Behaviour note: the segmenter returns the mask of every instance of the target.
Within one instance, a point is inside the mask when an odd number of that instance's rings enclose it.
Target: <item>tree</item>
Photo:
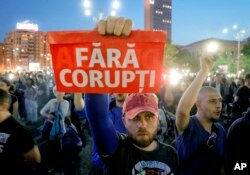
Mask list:
[[[164,67],[172,67],[176,65],[177,55],[179,51],[178,50],[175,46],[168,42],[165,45],[164,63]]]
[[[189,51],[185,50],[180,50],[178,56],[177,54],[178,59],[177,60],[177,64],[178,64],[180,68],[188,68],[192,70],[192,72],[196,72],[199,68],[199,58],[198,54],[190,53]]]
[[[245,44],[242,50],[242,53],[247,56],[250,56],[250,36],[247,40],[247,44]]]

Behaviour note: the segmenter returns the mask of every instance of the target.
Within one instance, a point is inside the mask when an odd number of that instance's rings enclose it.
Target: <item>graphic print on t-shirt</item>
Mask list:
[[[0,131],[0,153],[3,151],[4,147],[5,144],[10,136],[10,134],[2,133]]]
[[[148,175],[152,174],[163,175],[174,175],[171,171],[170,167],[166,164],[162,162],[154,161],[139,161],[139,162],[135,164],[134,168],[132,170],[132,175]]]

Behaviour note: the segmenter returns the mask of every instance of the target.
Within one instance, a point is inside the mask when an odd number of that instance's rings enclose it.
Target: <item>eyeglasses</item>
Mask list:
[[[210,148],[212,148],[215,144],[217,136],[218,135],[214,132],[213,131],[207,141],[207,146]]]

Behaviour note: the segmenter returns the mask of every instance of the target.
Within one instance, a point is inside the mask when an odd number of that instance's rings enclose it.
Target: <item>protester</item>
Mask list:
[[[238,118],[241,117],[243,112],[247,112],[246,111],[250,105],[250,73],[245,76],[245,78],[244,85],[240,87],[239,88],[236,93],[234,99],[234,106],[235,110],[234,110],[236,114],[235,113],[236,117],[234,118]]]
[[[28,175],[32,173],[32,169],[34,168],[36,164],[39,164],[41,160],[41,156],[39,150],[28,131],[23,128],[11,115],[8,109],[10,105],[11,98],[7,91],[0,89],[0,168],[0,175],[20,174],[24,174]]]
[[[248,137],[249,137],[250,129],[250,107],[249,107],[246,113],[240,118],[233,122],[229,128],[227,133],[226,148],[226,174],[229,175],[235,175],[239,174],[244,175],[249,175],[250,173],[250,167],[249,169],[250,161],[250,143]]]
[[[69,102],[63,98],[65,94],[64,92],[58,92],[56,88],[56,86],[54,86],[53,91],[56,98],[54,98],[47,102],[47,104],[41,109],[40,114],[44,117],[51,120],[54,120],[56,111],[57,109],[60,110],[62,115],[60,121],[60,126],[62,127],[63,133],[64,135],[66,133],[66,129],[64,121],[68,114],[69,110]],[[51,173],[62,173],[64,168],[63,166],[64,162],[63,151],[62,153],[61,145],[63,143],[59,140],[51,140],[51,138],[48,138],[48,147],[47,154],[46,158],[49,169],[48,171]]]
[[[28,78],[26,81],[26,87],[24,91],[25,104],[26,114],[27,114],[26,119],[26,124],[31,124],[35,122],[37,122],[37,110],[36,95],[36,91],[34,87],[34,80],[32,78]]]
[[[128,94],[126,93],[115,93],[111,95],[113,95],[113,98],[109,104],[109,117],[114,125],[116,130],[121,133],[126,133],[126,129],[122,121],[122,109],[124,102],[127,97]],[[92,162],[93,166],[90,172],[91,175],[102,175],[103,173],[103,163],[98,153],[97,152],[96,147],[97,146],[93,145],[92,150]],[[85,116],[84,103],[81,93],[75,93],[74,98],[75,107],[75,111],[80,115],[78,116]]]
[[[13,118],[14,116],[17,120],[19,115],[18,112],[18,100],[16,96],[12,94],[10,94],[11,98],[11,104],[10,102],[9,112],[12,114]],[[11,86],[11,83],[6,79],[0,79],[0,89],[4,90],[9,93],[9,90]]]
[[[37,106],[38,104],[37,111],[39,116],[40,114],[40,112],[44,105],[47,103],[48,99],[48,86],[47,86],[45,81],[44,79],[44,75],[39,73],[39,75],[38,73],[36,77],[37,79],[37,86],[38,84],[37,93]]]
[[[90,126],[94,142],[97,148],[99,155],[101,155],[104,163],[104,173],[111,175],[118,175],[139,174],[155,174],[159,173],[170,174],[177,174],[178,168],[178,157],[176,151],[172,146],[161,143],[155,139],[159,122],[158,107],[155,97],[151,94],[135,94],[133,93],[128,96],[123,106],[123,122],[127,130],[128,135],[118,133],[109,117],[108,99],[108,95],[96,94],[87,94],[85,96],[86,113]],[[111,34],[129,36],[131,29],[131,21],[123,18],[108,18],[108,21],[101,20],[98,24],[98,31],[102,34]]]
[[[180,161],[180,175],[218,175],[223,173],[224,146],[226,134],[222,125],[217,122],[219,119],[222,107],[222,98],[218,91],[215,88],[207,86],[202,87],[205,80],[215,61],[215,57],[207,53],[207,55],[203,55],[200,59],[200,69],[193,81],[182,96],[177,107],[176,116],[176,146]],[[196,115],[190,116],[190,112],[194,104],[196,104],[197,110]]]

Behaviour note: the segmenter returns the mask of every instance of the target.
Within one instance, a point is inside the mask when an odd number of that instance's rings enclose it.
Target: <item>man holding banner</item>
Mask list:
[[[156,140],[157,128],[159,120],[157,103],[154,96],[152,94],[144,93],[139,94],[133,93],[127,97],[123,106],[123,121],[129,135],[126,135],[117,133],[114,126],[108,116],[108,95],[92,94],[85,93],[85,99],[86,111],[92,131],[94,141],[105,165],[104,170],[106,174],[112,175],[125,174],[123,175],[134,174],[146,174],[150,173],[173,174],[177,174],[178,168],[178,157],[174,148],[168,145],[160,143]],[[120,32],[123,30],[131,30],[126,28],[126,24],[123,29],[119,23],[124,21],[119,19],[116,22],[107,20],[107,28],[111,25],[120,26],[120,31],[113,33],[118,35],[121,33],[128,34],[131,32]],[[98,25],[99,32],[103,27],[103,20]]]
[[[156,139],[157,129],[159,122],[158,107],[156,99],[151,93],[158,92],[161,81],[161,72],[164,47],[166,36],[165,32],[145,31],[133,31],[131,34],[132,21],[121,18],[110,17],[107,21],[103,20],[99,21],[97,28],[98,32],[94,31],[52,32],[48,32],[48,39],[52,55],[56,83],[59,90],[66,92],[85,92],[85,108],[92,135],[99,154],[102,158],[105,165],[104,170],[107,175],[151,174],[164,174],[169,175],[178,173],[178,156],[176,151],[172,146],[161,143]],[[122,119],[128,134],[127,135],[118,133],[109,117],[108,98],[107,93],[132,93],[125,100],[122,111],[123,115]]]

